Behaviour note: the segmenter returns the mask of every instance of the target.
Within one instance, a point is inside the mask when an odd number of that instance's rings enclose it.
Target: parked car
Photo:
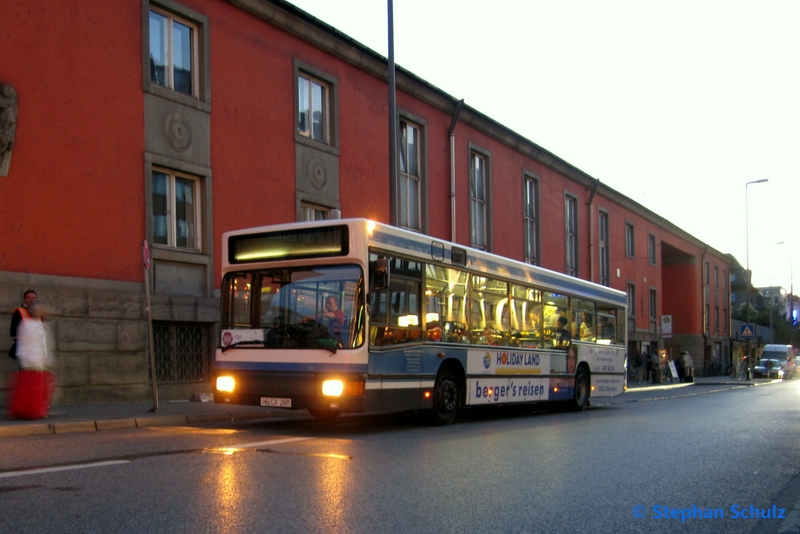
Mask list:
[[[768,359],[762,358],[758,364],[758,365],[753,368],[753,378],[782,378],[784,373],[780,360],[776,359]]]
[[[794,370],[794,348],[790,345],[769,344],[765,345],[762,353],[760,356],[762,360],[767,359],[776,359],[780,361],[780,366],[785,370],[786,378],[790,378]],[[793,362],[791,366],[789,366],[789,362]]]

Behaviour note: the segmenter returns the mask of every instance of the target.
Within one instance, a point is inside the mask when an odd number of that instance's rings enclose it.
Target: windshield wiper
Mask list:
[[[244,340],[232,344],[222,348],[222,352],[226,352],[228,349],[243,345],[250,345],[259,344],[264,345],[265,342],[260,340]]]

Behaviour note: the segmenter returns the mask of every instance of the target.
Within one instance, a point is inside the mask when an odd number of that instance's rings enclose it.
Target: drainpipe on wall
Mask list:
[[[394,225],[398,225],[399,221],[397,206],[397,178],[398,174],[397,125],[396,90],[396,79],[394,53],[393,8],[393,4],[392,0],[387,0],[388,38],[388,89],[389,111],[388,125],[389,127],[389,177],[390,189],[389,193],[390,207],[390,223]]]
[[[455,157],[455,144],[454,131],[465,100],[461,99],[456,105],[449,131],[450,153],[451,166],[450,171],[450,200],[451,222],[451,232],[450,241],[456,242],[456,192]]]
[[[589,255],[590,277],[588,281],[595,282],[595,263],[593,258],[594,244],[594,229],[593,206],[593,198],[600,181],[599,179],[595,179],[590,194],[587,204],[589,217]]]
[[[701,307],[703,346],[703,369],[705,369],[707,363],[706,359],[707,349],[707,343],[708,343],[706,331],[706,324],[709,324],[709,331],[710,329],[710,317],[706,318],[706,302],[705,279],[704,280],[705,272],[705,259],[709,245],[705,245],[701,258],[701,275],[700,279],[701,289]]]

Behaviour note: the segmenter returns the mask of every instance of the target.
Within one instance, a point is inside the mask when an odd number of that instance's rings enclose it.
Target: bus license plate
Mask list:
[[[281,398],[261,397],[260,402],[261,406],[275,407],[286,408],[291,408],[292,404],[292,398]]]

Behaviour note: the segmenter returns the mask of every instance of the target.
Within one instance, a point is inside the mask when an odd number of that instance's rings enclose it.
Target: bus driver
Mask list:
[[[336,331],[345,327],[345,317],[343,312],[339,308],[339,302],[336,296],[328,296],[326,299],[325,310],[321,315],[323,322],[332,330]]]

